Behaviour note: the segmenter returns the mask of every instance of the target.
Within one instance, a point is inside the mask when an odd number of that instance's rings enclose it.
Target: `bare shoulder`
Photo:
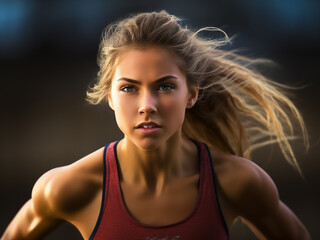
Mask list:
[[[211,149],[212,159],[214,165],[217,182],[219,199],[221,200],[221,206],[228,224],[230,226],[235,218],[240,217],[252,230],[260,239],[310,239],[308,232],[300,221],[295,215],[279,198],[278,191],[273,181],[266,172],[253,162],[244,158],[221,152],[217,150]]]
[[[56,168],[49,171],[40,177],[34,186],[32,193],[32,199],[35,210],[41,215],[55,218],[64,219],[66,215],[74,213],[87,205],[96,195],[101,188],[103,183],[103,147],[70,165]]]
[[[271,208],[275,203],[276,205],[279,198],[277,189],[273,181],[265,171],[253,162],[247,159],[237,156],[221,152],[217,150],[210,150],[213,157],[213,163],[215,167],[215,173],[219,182],[221,189],[230,202],[231,203],[241,212],[242,208],[247,208],[251,209],[255,207],[251,204],[258,201],[261,204],[265,204],[265,207]],[[262,206],[256,206],[260,208]],[[255,209],[256,212],[259,209]]]

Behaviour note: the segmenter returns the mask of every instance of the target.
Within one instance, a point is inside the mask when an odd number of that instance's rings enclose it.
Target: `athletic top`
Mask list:
[[[104,152],[104,175],[102,201],[100,212],[96,225],[89,239],[90,240],[184,240],[209,239],[220,240],[228,239],[228,229],[220,208],[217,193],[213,168],[210,153],[207,146],[203,143],[193,142],[197,145],[198,151],[198,158],[200,162],[200,177],[197,203],[194,210],[188,217],[183,220],[173,224],[161,226],[155,226],[143,224],[134,219],[130,214],[127,209],[122,196],[117,167],[118,168],[116,147],[119,141],[106,145]]]

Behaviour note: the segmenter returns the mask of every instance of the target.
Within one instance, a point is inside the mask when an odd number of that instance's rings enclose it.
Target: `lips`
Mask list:
[[[162,127],[158,124],[154,122],[143,122],[139,124],[134,128],[141,128],[145,129],[156,128],[160,128]]]

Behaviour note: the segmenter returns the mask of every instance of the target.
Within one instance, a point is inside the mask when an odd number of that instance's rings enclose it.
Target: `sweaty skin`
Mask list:
[[[157,46],[151,46],[143,49],[135,48],[129,49],[121,54],[113,77],[109,101],[110,107],[114,110],[117,123],[124,135],[117,147],[120,170],[120,181],[125,203],[129,211],[137,221],[151,225],[166,225],[183,219],[192,212],[196,203],[198,191],[199,172],[196,146],[189,140],[182,136],[181,129],[186,108],[191,108],[197,100],[198,90],[188,88],[185,76],[178,66],[174,56],[167,49]],[[32,192],[32,197],[21,209],[7,228],[0,240],[40,239],[65,221],[72,223],[80,232],[84,239],[88,239],[93,230],[99,214],[102,195],[103,175],[103,148],[102,148],[68,166],[57,168],[45,173],[36,183]],[[217,181],[219,198],[223,214],[229,228],[237,217],[241,217],[260,239],[310,239],[308,232],[295,215],[280,200],[274,183],[264,171],[251,161],[211,148]],[[146,133],[137,126],[150,122],[157,125],[153,133]],[[173,211],[166,211],[166,209],[176,209]]]

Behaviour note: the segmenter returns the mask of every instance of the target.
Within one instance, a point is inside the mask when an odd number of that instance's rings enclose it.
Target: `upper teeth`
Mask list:
[[[153,128],[155,126],[151,125],[144,125],[141,127],[146,128]]]

